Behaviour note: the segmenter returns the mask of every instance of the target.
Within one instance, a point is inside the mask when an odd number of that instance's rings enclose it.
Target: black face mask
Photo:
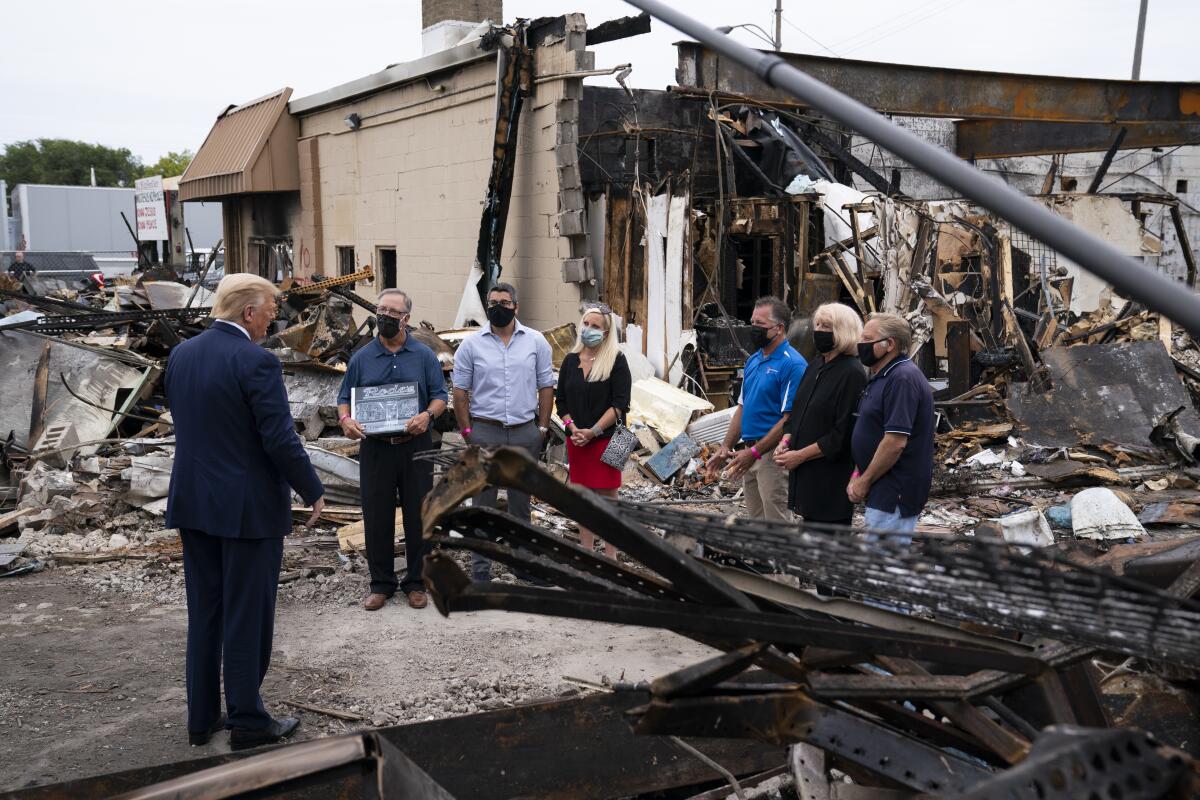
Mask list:
[[[868,368],[879,362],[885,356],[879,356],[875,354],[874,345],[880,342],[886,341],[886,339],[882,339],[871,342],[862,342],[858,343],[858,355],[861,362]]]
[[[500,328],[506,327],[515,317],[515,309],[506,307],[501,305],[495,305],[487,308],[486,313],[489,321],[493,327]]]
[[[833,350],[835,346],[834,336],[833,332],[829,331],[813,330],[813,337],[814,344],[818,352],[824,354]]]
[[[760,350],[769,344],[772,338],[769,332],[770,328],[765,328],[758,326],[752,326],[751,337],[752,345],[756,350]]]
[[[379,335],[386,339],[390,339],[398,335],[401,328],[401,324],[399,320],[386,316],[380,315],[376,317],[377,323],[377,328]]]

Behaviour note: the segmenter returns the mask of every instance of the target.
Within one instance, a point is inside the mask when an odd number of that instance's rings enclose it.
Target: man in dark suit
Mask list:
[[[278,358],[257,344],[277,313],[276,288],[258,275],[227,275],[218,286],[209,330],[175,347],[168,362],[165,385],[176,433],[176,448],[166,518],[167,526],[180,529],[183,547],[188,616],[187,658],[188,732],[192,745],[204,745],[220,727],[229,727],[231,748],[237,750],[278,741],[291,735],[299,723],[295,718],[271,719],[258,693],[270,661],[276,592],[285,535],[291,531],[291,488],[313,507],[311,526],[324,508],[323,487],[296,435]],[[221,714],[220,679],[223,659],[227,717]]]

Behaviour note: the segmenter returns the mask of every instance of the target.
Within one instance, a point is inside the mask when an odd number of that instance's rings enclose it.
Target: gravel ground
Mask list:
[[[398,598],[376,613],[363,612],[358,604],[367,587],[363,562],[354,556],[346,563],[334,551],[292,546],[285,552],[284,576],[297,576],[280,587],[273,661],[262,692],[272,714],[301,716],[300,740],[361,728],[440,718],[586,692],[564,676],[597,683],[649,679],[710,655],[708,648],[666,632],[504,612],[461,613],[444,619],[433,606],[414,611]],[[83,566],[57,565],[38,573],[0,581],[0,740],[5,742],[0,768],[0,787],[18,788],[224,752],[228,746],[224,734],[202,749],[187,746],[183,670],[186,621],[181,564],[164,555]],[[287,705],[286,700],[362,718],[350,721]],[[160,549],[172,550],[168,537]]]

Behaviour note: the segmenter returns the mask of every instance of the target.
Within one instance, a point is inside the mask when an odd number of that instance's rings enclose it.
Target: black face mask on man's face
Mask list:
[[[887,339],[881,339],[870,342],[862,342],[858,343],[858,353],[860,361],[868,368],[873,366],[888,354],[876,355],[874,346],[878,343],[887,341]]]
[[[398,335],[401,325],[400,320],[384,315],[377,315],[377,328],[379,335],[386,339],[390,339]]]
[[[751,333],[752,344],[756,350],[760,350],[766,347],[770,342],[773,337],[770,334],[771,328],[764,328],[760,326],[753,326]]]
[[[494,305],[487,308],[486,313],[489,321],[493,327],[501,328],[505,327],[515,319],[515,308],[510,308],[500,305]]]

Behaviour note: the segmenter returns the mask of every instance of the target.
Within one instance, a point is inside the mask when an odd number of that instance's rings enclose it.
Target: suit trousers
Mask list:
[[[401,444],[391,444],[369,437],[363,440],[360,449],[360,485],[371,592],[392,596],[398,587],[404,592],[425,589],[421,576],[425,546],[422,536],[421,503],[433,486],[433,466],[431,462],[413,459],[414,455],[434,448],[431,435],[427,432]],[[407,569],[403,580],[398,582],[394,566],[395,514],[398,500],[402,513],[405,536]]]
[[[197,530],[181,529],[188,615],[186,670],[189,732],[197,733],[209,730],[220,714],[221,667],[223,662],[225,697],[229,728],[263,729],[273,721],[264,706],[259,691],[269,665],[272,647],[276,593],[283,549],[283,538],[232,538],[212,536]]]
[[[509,428],[478,422],[473,424],[470,443],[487,448],[510,446],[526,450],[535,460],[539,458],[542,442],[542,436],[535,422],[531,421],[525,424]],[[530,519],[530,498],[528,493],[507,488],[507,513],[527,523]],[[472,575],[475,580],[490,580],[491,560],[472,552]],[[493,508],[496,506],[498,491],[497,487],[489,486],[474,499],[473,505]]]

